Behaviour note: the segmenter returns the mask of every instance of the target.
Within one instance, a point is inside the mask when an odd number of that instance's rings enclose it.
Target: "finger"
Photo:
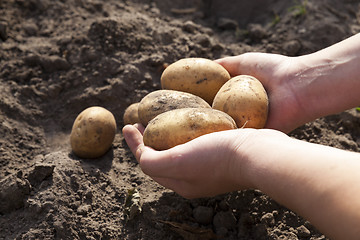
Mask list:
[[[179,166],[179,162],[183,156],[180,152],[178,152],[177,147],[162,151],[157,151],[148,147],[144,147],[139,149],[137,153],[140,166],[143,172],[148,175],[152,177],[168,178],[172,178],[177,176],[177,166]]]
[[[134,126],[130,125],[126,125],[123,129],[123,134],[126,141],[130,149],[135,156],[141,167],[144,173],[148,174],[152,177],[172,177],[176,170],[176,166],[178,163],[178,158],[181,157],[181,154],[177,153],[176,147],[165,151],[157,151],[149,147],[144,146],[143,137],[140,131]]]
[[[142,135],[143,135],[145,128],[141,123],[135,123],[137,124],[132,125],[139,130]]]
[[[138,161],[140,156],[137,156],[142,152],[140,151],[144,146],[142,133],[135,127],[131,125],[125,125],[122,131],[123,133],[123,135],[130,149]]]
[[[206,145],[206,141],[204,142],[209,135],[200,137],[188,142],[163,151],[156,151],[153,149],[146,147],[141,149],[140,166],[142,168],[143,172],[152,177],[170,178],[177,179],[185,179],[192,176],[196,176],[202,167],[201,162],[205,159],[212,157],[212,147]],[[216,139],[216,133],[213,133],[212,138]],[[200,147],[201,151],[198,151]]]
[[[229,73],[232,77],[243,74],[247,74],[252,75],[253,73],[252,69],[254,69],[254,65],[257,64],[251,59],[255,59],[253,58],[247,58],[247,54],[242,54],[242,55],[227,57],[221,59],[215,60],[215,61],[223,66]]]
[[[239,75],[250,75],[260,80],[264,84],[266,84],[266,79],[270,78],[269,75],[273,73],[276,67],[279,63],[285,59],[285,57],[280,55],[254,52],[246,53],[237,56],[227,57],[221,59],[215,60],[220,64],[229,72],[232,77]]]

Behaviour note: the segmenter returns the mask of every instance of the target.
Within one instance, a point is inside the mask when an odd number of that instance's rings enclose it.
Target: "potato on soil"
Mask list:
[[[94,106],[86,109],[79,114],[75,120],[73,125],[70,137],[70,141],[72,149],[74,154],[81,158],[96,158],[101,156],[107,152],[111,146],[115,136],[116,130],[116,122],[114,117],[112,113],[106,109],[102,107]]]
[[[138,114],[140,123],[145,126],[147,125],[149,121],[161,113],[176,109],[185,108],[212,108],[206,101],[199,97],[190,93],[172,90],[157,90],[146,95],[140,102],[138,109]]]
[[[203,58],[185,58],[177,61],[169,65],[164,71],[161,77],[161,85],[163,89],[177,90],[191,93],[198,96],[202,98],[211,105],[216,94],[223,84],[229,80],[230,76],[226,69],[219,64],[211,60]]]
[[[139,123],[138,110],[139,103],[134,103],[130,105],[125,109],[123,117],[123,121],[124,125],[128,124],[132,124]]]
[[[247,75],[240,75],[231,79],[223,85],[215,97],[212,107],[215,109],[222,111],[230,115],[236,122],[238,127],[257,128],[263,128],[266,124],[268,113],[268,96],[263,86],[259,80],[254,77]]]
[[[181,109],[177,109],[162,113],[151,120],[145,129],[143,136],[144,144],[158,150],[165,150],[173,147],[177,145],[185,143],[202,135],[225,130],[236,129],[236,123],[228,114],[211,108],[185,108]]]

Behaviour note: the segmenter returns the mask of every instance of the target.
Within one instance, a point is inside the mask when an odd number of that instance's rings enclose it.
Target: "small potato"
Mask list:
[[[202,98],[206,101],[211,105],[216,94],[223,84],[230,79],[230,76],[226,69],[219,64],[211,60],[203,58],[184,58],[173,63],[166,68],[163,73],[161,77],[161,85],[163,89],[168,89],[182,91],[191,93],[198,96]]]
[[[114,117],[112,113],[106,109],[98,106],[94,106],[86,109],[79,114],[75,120],[73,125],[70,137],[70,141],[72,149],[74,154],[81,158],[95,158],[99,157],[103,155],[108,151],[111,146],[115,136],[116,130],[116,122]]]
[[[181,109],[177,109],[162,113],[151,120],[145,129],[143,136],[144,144],[158,150],[165,150],[173,147],[177,145],[185,143],[204,134],[225,130],[236,129],[236,123],[228,114],[211,108],[185,108]]]
[[[268,96],[261,82],[254,77],[247,75],[240,75],[231,79],[223,85],[215,97],[212,107],[228,114],[236,121],[238,127],[257,128],[263,128],[266,124],[268,113]]]
[[[139,123],[138,110],[139,103],[134,103],[130,105],[125,109],[123,117],[123,121],[124,125],[128,124],[132,124]]]
[[[140,122],[145,127],[151,119],[164,112],[176,109],[185,108],[212,108],[206,101],[199,97],[190,93],[172,90],[157,90],[146,95],[140,102],[138,109],[138,113]]]

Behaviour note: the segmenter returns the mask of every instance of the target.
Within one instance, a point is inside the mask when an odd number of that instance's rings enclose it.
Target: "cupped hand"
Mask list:
[[[269,114],[267,123],[265,127],[279,130],[287,133],[306,122],[305,112],[301,107],[301,100],[297,93],[297,89],[300,85],[296,83],[297,78],[297,74],[301,65],[298,57],[289,57],[277,54],[259,53],[246,53],[238,56],[228,57],[216,60],[216,61],[227,69],[231,76],[235,76],[244,74],[253,76],[262,82],[268,94],[269,100]]]
[[[144,145],[142,133],[144,129],[140,124],[133,125],[128,125],[123,128],[123,134],[128,145],[135,156],[143,172],[165,187],[173,190],[186,198],[207,197],[216,195],[236,190],[254,188],[251,182],[248,169],[251,162],[257,158],[258,154],[263,154],[259,150],[261,143],[260,139],[263,139],[266,134],[272,142],[278,131],[272,130],[238,129],[212,133],[201,136],[191,141],[164,151],[157,151]]]
[[[246,187],[247,183],[244,180],[241,187],[237,178],[242,174],[235,170],[235,154],[237,147],[245,138],[246,134],[240,136],[237,131],[226,131],[209,134],[199,137],[191,141],[164,151],[157,151],[144,145],[142,136],[143,128],[140,124],[133,125],[128,125],[123,128],[123,133],[128,145],[138,161],[143,172],[151,177],[160,184],[174,191],[187,198],[203,197],[212,196]],[[239,176],[235,176],[234,172],[237,172]]]

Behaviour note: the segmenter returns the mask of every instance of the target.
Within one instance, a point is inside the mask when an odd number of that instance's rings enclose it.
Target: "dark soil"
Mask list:
[[[310,53],[328,46],[360,31],[360,0],[313,0],[298,2],[283,0],[222,1],[218,0],[173,1],[147,0],[128,1],[122,0],[58,0],[0,0],[0,239],[251,239],[328,239],[308,222],[258,191],[241,191],[211,198],[188,200],[160,186],[142,173],[136,161],[128,149],[121,133],[123,110],[150,92],[160,88],[160,75],[167,64],[186,57],[202,57],[211,59],[253,51],[276,53],[294,56]],[[117,120],[118,130],[112,149],[103,157],[93,160],[79,159],[70,152],[69,136],[74,119],[84,109],[93,105],[103,106],[112,112]],[[295,130],[290,134],[295,138],[359,152],[360,148],[360,113],[353,108],[342,113],[319,119]]]

